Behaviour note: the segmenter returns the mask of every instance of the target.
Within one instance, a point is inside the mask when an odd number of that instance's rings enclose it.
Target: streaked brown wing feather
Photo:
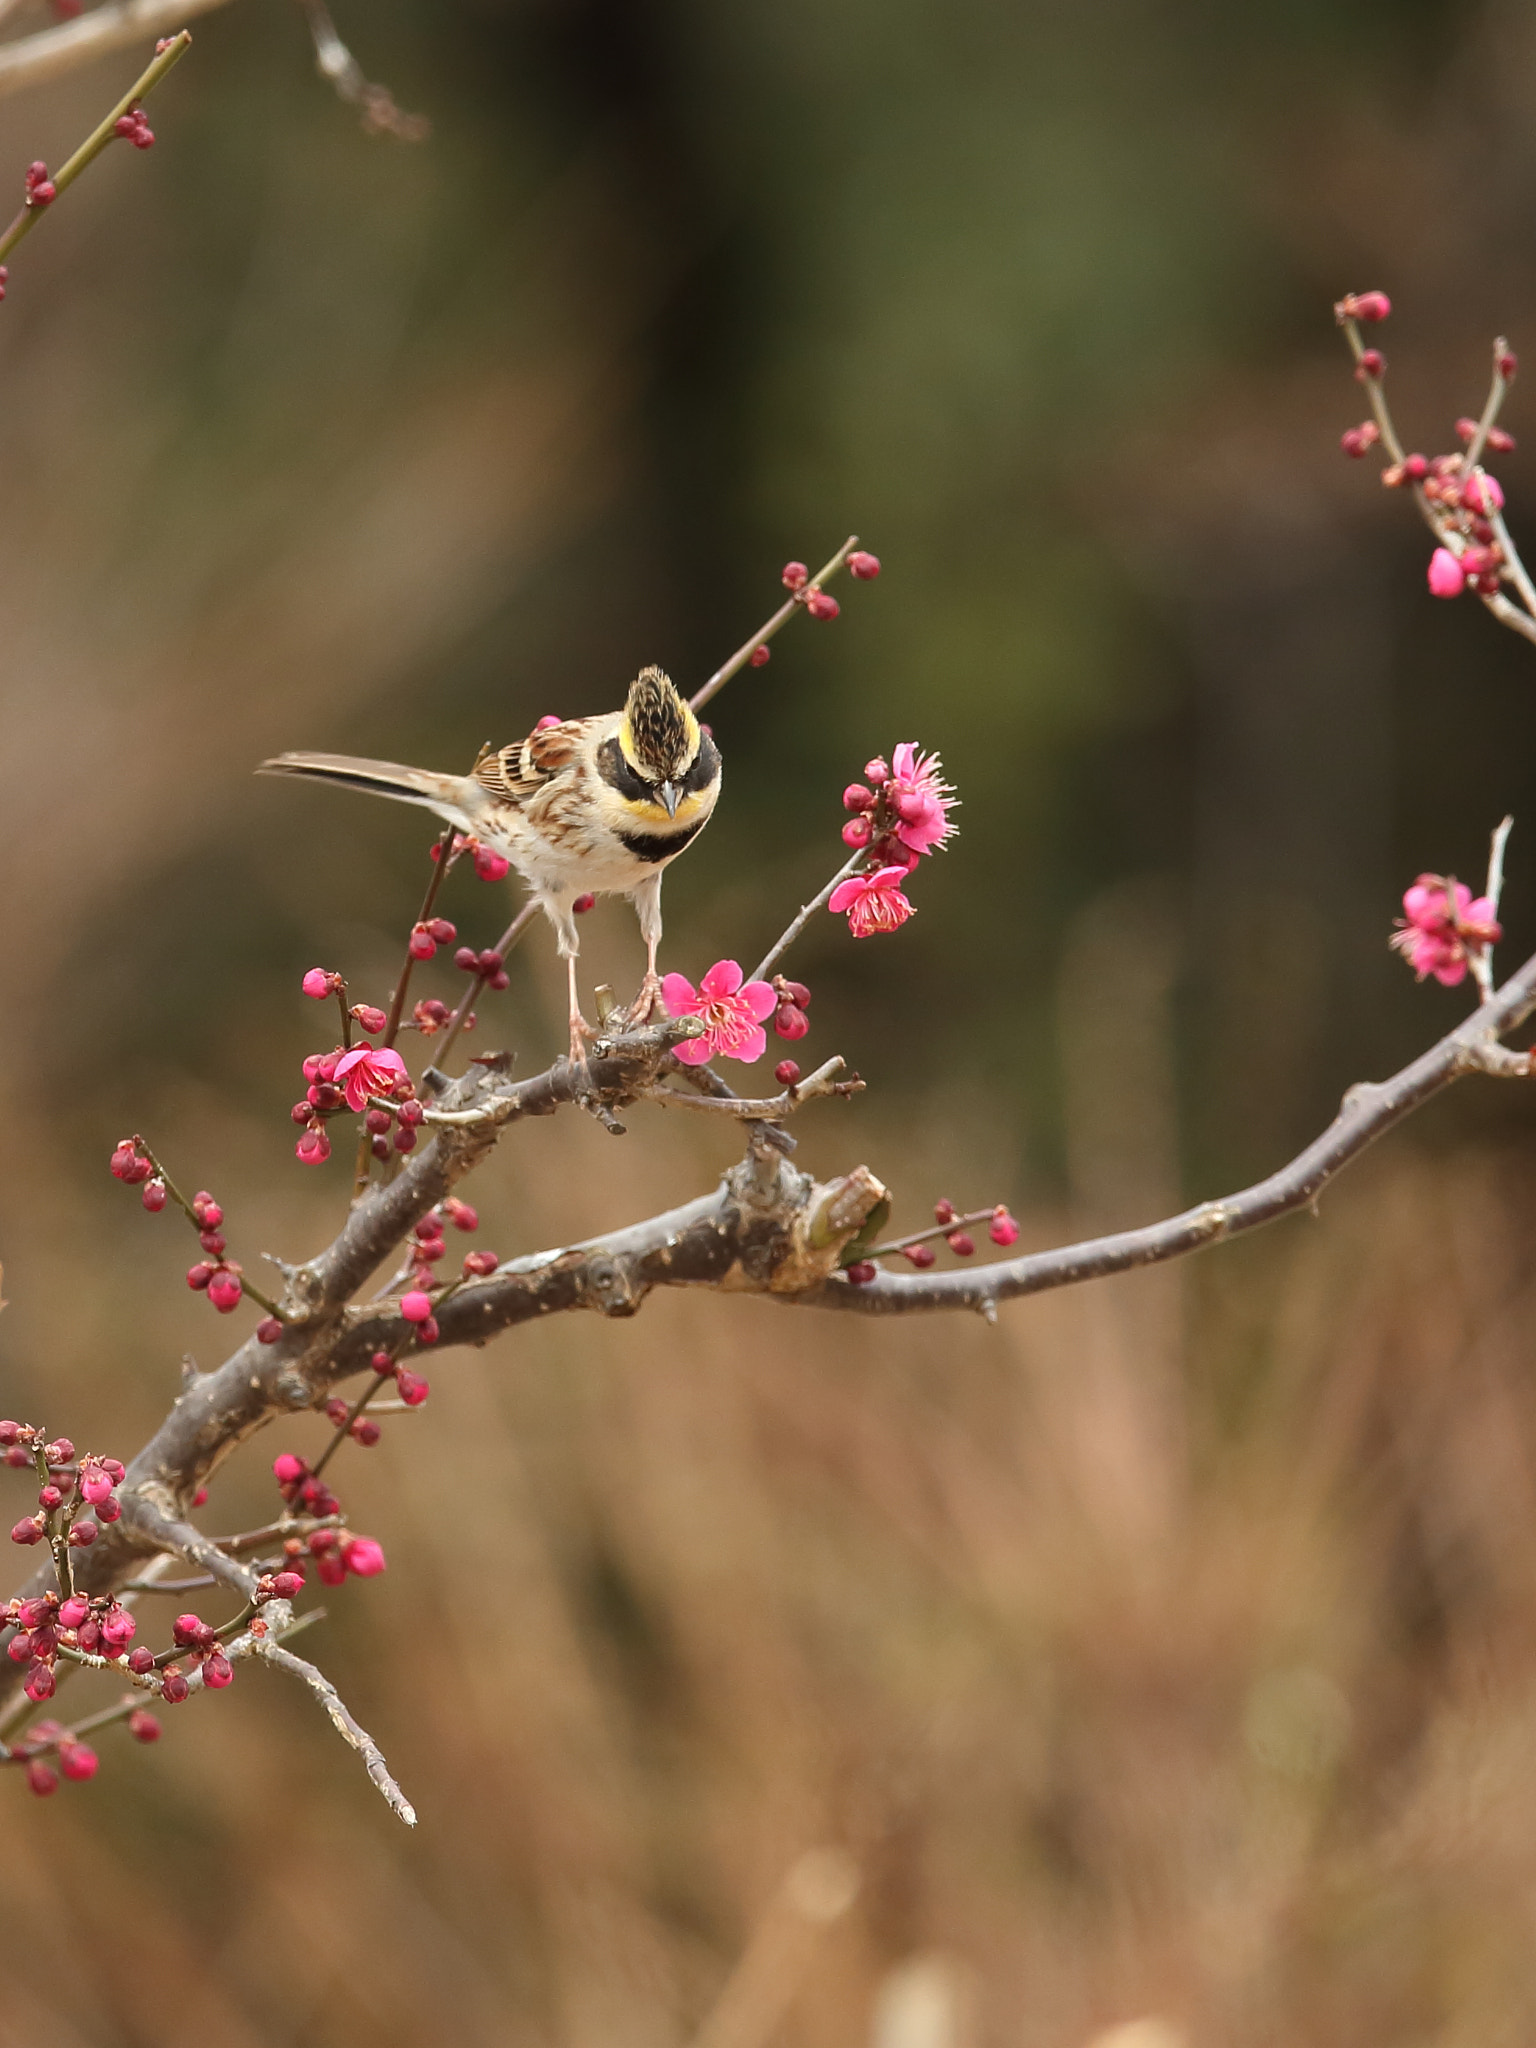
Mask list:
[[[535,731],[526,739],[485,755],[476,765],[473,775],[492,795],[523,805],[555,776],[578,760],[585,728],[583,722],[573,721]]]

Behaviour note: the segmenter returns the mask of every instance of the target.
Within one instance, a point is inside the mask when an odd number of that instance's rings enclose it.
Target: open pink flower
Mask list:
[[[1421,874],[1403,897],[1405,916],[1392,932],[1389,943],[1403,954],[1421,980],[1430,974],[1445,986],[1455,986],[1465,978],[1470,961],[1503,936],[1488,897],[1473,898],[1468,886],[1435,874]]]
[[[719,961],[702,976],[698,989],[683,975],[671,972],[662,979],[662,996],[672,1017],[697,1016],[707,1025],[705,1035],[684,1041],[674,1048],[677,1058],[687,1064],[699,1065],[718,1055],[750,1063],[761,1058],[768,1045],[763,1023],[775,1010],[779,1000],[768,981],[744,982],[741,966],[734,960]]]
[[[898,744],[892,757],[892,771],[882,793],[896,816],[895,835],[905,846],[920,854],[931,853],[957,831],[947,815],[956,803],[952,787],[941,775],[941,762],[937,753],[921,754],[916,743]]]
[[[839,884],[829,899],[828,908],[833,913],[847,913],[850,932],[855,938],[896,930],[914,914],[914,908],[902,891],[900,884],[906,879],[906,869],[892,866],[880,869],[874,873],[852,877]]]
[[[369,1095],[390,1096],[399,1082],[407,1078],[405,1063],[399,1054],[389,1048],[375,1048],[365,1044],[344,1053],[335,1063],[334,1084],[342,1088],[349,1107],[354,1111],[364,1110]]]

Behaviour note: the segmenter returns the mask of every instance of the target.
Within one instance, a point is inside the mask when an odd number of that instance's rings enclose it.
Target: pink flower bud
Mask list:
[[[400,1153],[407,1153],[415,1148],[417,1141],[417,1131],[408,1124],[402,1123],[402,1127],[396,1131],[394,1138],[394,1149]]]
[[[207,1290],[209,1299],[218,1312],[226,1314],[232,1312],[242,1297],[242,1286],[239,1277],[227,1268],[222,1268],[211,1279]]]
[[[935,1261],[935,1254],[931,1244],[920,1243],[903,1247],[903,1254],[915,1268],[924,1269],[932,1266]]]
[[[284,1453],[273,1460],[272,1471],[280,1486],[289,1486],[295,1484],[304,1477],[308,1469],[307,1463],[296,1454]]]
[[[302,1164],[321,1164],[330,1157],[330,1143],[327,1133],[322,1129],[309,1131],[296,1143],[295,1154]]]
[[[80,1596],[76,1595],[65,1600],[60,1607],[58,1614],[59,1625],[64,1628],[75,1629],[86,1619],[90,1611],[89,1602]]]
[[[127,1718],[126,1726],[130,1735],[135,1741],[148,1744],[159,1740],[163,1729],[157,1717],[146,1709],[136,1708]]]
[[[1391,314],[1391,302],[1387,294],[1377,289],[1363,293],[1346,295],[1335,309],[1340,318],[1350,318],[1368,323],[1382,321]]]
[[[760,643],[753,648],[748,663],[755,668],[760,668],[768,663],[771,657],[771,648],[765,643]]]
[[[1362,382],[1382,377],[1385,367],[1385,359],[1379,351],[1372,349],[1364,350],[1358,361],[1355,373],[1357,380]]]
[[[60,1747],[59,1762],[64,1776],[74,1782],[84,1782],[94,1777],[99,1766],[98,1754],[86,1744],[76,1741]]]
[[[1498,452],[1509,452],[1514,450],[1517,444],[1514,436],[1503,427],[1494,426],[1489,429],[1486,439],[1486,446]]]
[[[342,1540],[341,1553],[346,1569],[355,1575],[366,1577],[379,1575],[386,1570],[386,1559],[381,1545],[374,1539],[361,1536]]]
[[[432,1315],[432,1304],[427,1294],[418,1290],[412,1290],[403,1296],[400,1305],[401,1314],[408,1321],[414,1323],[425,1323]]]
[[[873,790],[861,783],[850,783],[844,790],[842,800],[844,808],[853,813],[863,813],[872,808],[875,802]]]
[[[186,1676],[174,1667],[170,1665],[162,1675],[161,1696],[166,1704],[177,1704],[185,1701],[189,1694],[190,1688]]]
[[[1420,453],[1411,453],[1406,457],[1402,466],[1405,474],[1411,481],[1418,482],[1426,476],[1429,466],[1427,458]]]
[[[412,958],[422,961],[430,960],[435,956],[436,944],[428,927],[424,923],[419,923],[412,928],[408,944],[408,950]]]
[[[332,978],[329,972],[317,967],[306,972],[302,979],[301,987],[304,994],[316,1000],[322,1000],[332,993]]]
[[[379,1424],[365,1416],[357,1419],[350,1425],[349,1436],[363,1447],[372,1447],[380,1440],[381,1432]]]
[[[139,1646],[130,1653],[127,1660],[128,1669],[135,1674],[141,1676],[145,1675],[154,1668],[154,1653],[145,1646]]]
[[[1503,508],[1504,495],[1497,479],[1490,475],[1480,474],[1468,478],[1460,494],[1462,504],[1472,511],[1491,514]]]
[[[124,1140],[116,1147],[111,1155],[109,1164],[112,1175],[121,1180],[126,1180],[137,1161],[137,1152],[131,1141]]]
[[[863,771],[865,780],[876,788],[880,787],[889,779],[890,773],[889,766],[883,758],[877,757],[866,763]]]
[[[852,849],[857,850],[868,845],[872,836],[872,826],[868,817],[862,816],[850,819],[841,830],[841,837],[844,843]]]
[[[1518,358],[1515,352],[1506,349],[1499,354],[1496,365],[1498,373],[1505,381],[1511,381],[1518,373]]]
[[[226,1688],[232,1683],[234,1675],[232,1665],[223,1651],[216,1649],[207,1656],[202,1665],[204,1685],[211,1689],[218,1690]]]
[[[874,580],[880,574],[881,566],[879,559],[871,553],[860,550],[850,554],[847,559],[847,565],[851,575],[860,580]]]
[[[809,580],[809,571],[806,565],[797,561],[787,562],[781,572],[781,581],[786,588],[795,591],[802,589]]]
[[[1476,436],[1478,425],[1478,421],[1468,416],[1460,416],[1455,422],[1455,431],[1460,439],[1465,443],[1469,444]]]
[[[42,1758],[33,1758],[27,1764],[25,1776],[29,1789],[39,1797],[49,1796],[57,1790],[59,1779],[57,1774]]]
[[[1002,1247],[1011,1246],[1019,1238],[1019,1226],[1005,1207],[1000,1207],[995,1211],[989,1226],[989,1235],[993,1243]]]
[[[301,1574],[292,1570],[286,1570],[275,1575],[273,1582],[273,1590],[278,1597],[291,1600],[303,1590],[304,1580]]]
[[[52,1696],[55,1690],[55,1681],[52,1665],[38,1658],[29,1667],[24,1687],[25,1695],[36,1704]]]
[[[583,915],[592,910],[596,900],[595,895],[588,891],[576,897],[571,907],[574,915]]]
[[[448,919],[438,916],[428,921],[427,930],[438,945],[447,945],[453,943],[457,936],[456,926]]]
[[[951,1251],[961,1257],[973,1256],[975,1249],[974,1240],[965,1231],[956,1231],[948,1236],[946,1240]]]
[[[141,1197],[143,1207],[152,1213],[157,1213],[165,1208],[167,1197],[167,1191],[164,1181],[158,1178],[151,1178],[143,1186]]]
[[[1464,573],[1456,556],[1443,546],[1433,551],[1427,571],[1428,584],[1431,594],[1442,599],[1455,598],[1462,593],[1465,583]]]
[[[137,1631],[137,1622],[133,1614],[115,1603],[102,1622],[101,1627],[103,1638],[109,1644],[121,1649],[133,1638]]]
[[[45,1484],[39,1491],[39,1504],[46,1512],[50,1512],[60,1505],[64,1497],[62,1490],[56,1484]]]
[[[204,1251],[212,1257],[217,1258],[227,1249],[227,1240],[220,1230],[206,1229],[200,1233],[200,1243]]]
[[[510,862],[506,857],[493,849],[477,845],[473,857],[476,874],[482,880],[494,882],[504,880],[510,869]]]
[[[430,1386],[426,1380],[402,1366],[397,1373],[397,1387],[400,1398],[407,1406],[416,1407],[425,1402],[430,1392]]]
[[[208,1288],[213,1277],[214,1268],[204,1260],[189,1268],[186,1277],[187,1286],[194,1291],[202,1291]]]
[[[88,1465],[82,1470],[80,1483],[82,1495],[89,1504],[96,1507],[109,1498],[112,1491],[112,1481],[99,1467]]]
[[[836,598],[826,591],[816,590],[809,595],[805,603],[806,610],[813,618],[830,620],[839,616],[840,606]]]
[[[195,1613],[187,1612],[177,1617],[173,1624],[173,1639],[179,1647],[199,1648],[214,1640],[214,1631]]]
[[[346,1568],[339,1554],[334,1551],[327,1551],[316,1558],[315,1563],[316,1574],[323,1585],[335,1587],[344,1583],[346,1576]]]
[[[1340,438],[1340,445],[1343,452],[1353,458],[1362,457],[1379,438],[1379,429],[1374,421],[1366,421],[1345,431]]]
[[[774,1071],[776,1081],[784,1088],[788,1089],[796,1085],[801,1077],[801,1070],[797,1062],[791,1059],[786,1059],[778,1063]]]
[[[387,1014],[376,1006],[360,1004],[355,1006],[352,1013],[364,1032],[376,1035],[384,1031],[388,1021]]]
[[[774,1028],[776,1035],[787,1040],[794,1041],[804,1037],[809,1032],[809,1020],[803,1010],[790,1002],[779,1005],[774,1018]]]
[[[283,1333],[284,1325],[280,1318],[273,1316],[264,1317],[258,1324],[255,1333],[258,1342],[264,1345],[270,1345],[278,1342]]]
[[[563,720],[556,714],[545,714],[536,721],[534,731],[540,731],[550,729],[561,724]]]
[[[858,1261],[844,1268],[846,1279],[853,1285],[867,1285],[875,1279],[877,1274],[877,1267],[869,1261]]]
[[[97,1518],[100,1522],[110,1524],[120,1519],[122,1511],[121,1505],[115,1496],[110,1496],[99,1504],[96,1510]]]

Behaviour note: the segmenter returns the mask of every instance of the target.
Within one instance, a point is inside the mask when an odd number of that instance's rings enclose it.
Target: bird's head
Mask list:
[[[676,815],[687,776],[698,759],[703,737],[699,723],[666,674],[655,665],[642,670],[630,687],[618,738],[625,762],[654,792],[670,818]]]

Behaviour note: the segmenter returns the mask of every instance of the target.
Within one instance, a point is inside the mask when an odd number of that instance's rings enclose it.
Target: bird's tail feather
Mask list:
[[[323,753],[289,752],[261,763],[257,772],[315,779],[425,807],[447,821],[472,832],[475,826],[463,799],[476,788],[465,777],[379,760]]]

